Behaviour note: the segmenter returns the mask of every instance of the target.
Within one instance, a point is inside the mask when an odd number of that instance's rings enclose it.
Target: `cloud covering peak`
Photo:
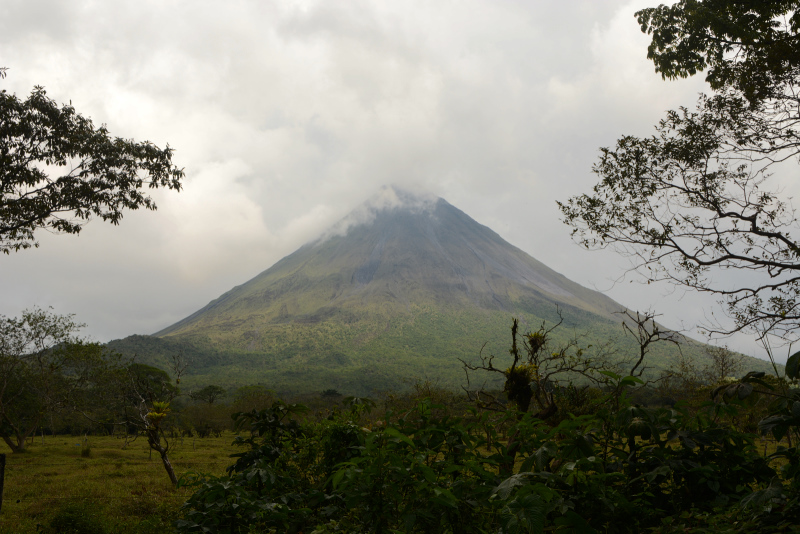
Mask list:
[[[174,147],[176,164],[186,169],[185,190],[179,194],[156,192],[157,213],[127,213],[117,228],[95,221],[78,236],[41,235],[41,248],[0,259],[0,313],[12,316],[33,305],[49,306],[89,324],[87,332],[102,340],[156,330],[177,320],[337,225],[338,232],[371,219],[377,210],[409,205],[422,209],[439,195],[543,262],[581,284],[612,290],[610,296],[633,308],[645,308],[655,301],[667,313],[688,319],[685,309],[703,309],[705,304],[670,303],[662,288],[614,283],[628,264],[612,253],[586,253],[573,243],[554,202],[589,190],[597,178],[590,172],[599,147],[612,145],[621,134],[648,135],[667,109],[691,105],[705,86],[700,78],[664,83],[646,58],[648,37],[641,34],[633,13],[658,2],[651,0],[506,1],[474,0],[455,2],[360,0],[332,2],[322,0],[217,2],[210,0],[75,2],[65,9],[63,0],[9,0],[0,19],[0,65],[10,69],[0,88],[24,97],[38,84],[54,99],[107,126],[112,135]],[[384,182],[400,187],[385,189],[349,216],[350,211]],[[400,190],[430,191],[430,197],[406,197]]]
[[[372,223],[380,212],[401,209],[408,210],[416,213],[433,210],[440,199],[431,193],[411,190],[398,185],[383,185],[380,190],[328,229],[316,242],[323,242],[331,237],[346,235],[349,230],[355,227]]]

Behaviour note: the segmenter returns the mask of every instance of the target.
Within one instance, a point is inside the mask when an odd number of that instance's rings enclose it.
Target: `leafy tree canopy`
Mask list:
[[[0,438],[15,452],[25,450],[26,440],[47,418],[68,410],[82,410],[87,397],[82,393],[96,376],[103,373],[110,364],[105,349],[97,343],[89,343],[77,337],[76,333],[83,325],[76,323],[71,315],[58,315],[37,308],[23,312],[20,318],[0,317]]]
[[[157,401],[168,401],[178,394],[176,386],[172,384],[172,379],[166,371],[149,365],[138,363],[131,363],[128,367],[128,376],[130,380],[131,396],[136,401],[143,398],[150,402]]]
[[[793,0],[683,0],[672,5],[645,9],[636,13],[642,31],[653,36],[647,54],[664,78],[688,77],[707,69],[706,79],[714,91],[733,86],[753,102],[776,97],[786,85],[794,85],[800,66],[800,49],[798,45],[800,26],[800,2]]]
[[[226,390],[220,386],[214,385],[208,385],[199,390],[189,393],[190,398],[193,400],[212,404],[217,400],[226,394]]]
[[[150,143],[111,137],[105,126],[95,127],[91,120],[79,115],[71,105],[60,107],[48,97],[42,87],[36,87],[25,101],[5,91],[0,91],[0,250],[4,253],[37,246],[34,234],[39,228],[61,233],[78,233],[86,222],[94,216],[118,225],[124,209],[157,209],[153,199],[146,194],[144,188],[166,188],[180,190],[183,171],[172,164],[173,149],[162,149]]]
[[[651,137],[622,136],[614,148],[602,148],[600,158],[592,170],[602,179],[590,193],[559,203],[565,222],[573,227],[573,236],[587,248],[610,247],[632,258],[635,269],[649,281],[668,280],[688,288],[719,295],[737,324],[732,328],[712,325],[712,330],[727,332],[742,328],[791,336],[800,321],[800,242],[796,236],[800,226],[790,203],[770,181],[770,176],[800,153],[798,82],[800,51],[798,2],[777,1],[685,0],[675,5],[642,10],[636,14],[643,30],[654,36],[648,52],[658,71],[668,78],[687,76],[708,68],[708,80],[715,92],[701,97],[694,111],[686,108],[668,112]],[[747,277],[731,282],[718,274],[731,269],[747,273]]]

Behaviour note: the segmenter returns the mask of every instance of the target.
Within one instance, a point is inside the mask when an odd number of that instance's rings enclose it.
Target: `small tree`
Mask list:
[[[196,404],[183,408],[181,415],[181,427],[183,432],[203,438],[213,434],[219,436],[223,430],[230,426],[231,420],[231,409],[227,406],[214,403],[220,398],[225,396],[226,392],[224,388],[216,385],[208,385],[199,390],[191,392],[188,395]]]
[[[703,371],[704,376],[709,383],[714,384],[733,377],[738,377],[744,369],[744,356],[729,350],[727,346],[721,347],[708,347],[705,352],[710,361],[705,367]]]
[[[111,424],[126,427],[126,432],[131,428],[135,429],[137,435],[145,438],[150,449],[157,452],[173,485],[177,485],[177,478],[168,455],[171,445],[166,433],[168,419],[171,413],[171,402],[180,394],[178,386],[185,366],[179,357],[174,359],[173,370],[176,377],[175,385],[167,372],[151,366],[139,363],[133,363],[104,378],[103,390],[98,392],[97,401],[103,402],[106,408],[113,413],[113,422],[109,423],[109,418],[104,416],[103,421],[98,421],[94,415],[83,413],[92,420],[105,425]]]
[[[164,467],[173,485],[177,486],[178,482],[175,472],[168,455],[170,444],[165,431],[166,427],[166,420],[171,411],[171,403],[179,393],[178,385],[173,385],[169,375],[163,370],[141,364],[133,364],[128,368],[126,397],[131,401],[124,411],[126,415],[124,424],[134,426],[146,438],[150,449],[159,453]],[[179,384],[184,368],[177,359],[174,366],[176,384]]]
[[[252,410],[261,410],[271,405],[276,399],[275,394],[270,390],[264,386],[260,385],[249,385],[238,388],[234,394],[233,398],[232,409],[235,412],[248,412]]]
[[[99,344],[86,342],[75,335],[84,325],[75,322],[72,315],[58,315],[39,308],[23,312],[20,318],[8,318],[0,315],[0,436],[14,452],[23,452],[26,447],[26,439],[49,417],[68,410],[81,410],[82,401],[86,400],[85,390],[95,375],[105,370],[109,364],[106,352]]]
[[[493,394],[481,388],[477,390],[469,390],[470,372],[480,371],[501,374],[504,379],[504,390],[506,397],[516,408],[516,420],[521,420],[532,409],[533,417],[545,421],[554,417],[559,409],[559,388],[573,385],[574,380],[582,378],[595,383],[603,382],[605,378],[600,372],[609,369],[608,352],[605,347],[597,347],[595,356],[590,356],[587,351],[591,346],[582,349],[576,339],[572,339],[559,348],[552,347],[550,338],[553,331],[560,326],[563,320],[559,311],[559,322],[548,328],[544,322],[539,329],[522,335],[518,335],[519,323],[515,317],[512,321],[510,354],[512,358],[511,367],[495,367],[495,355],[480,355],[480,363],[474,364],[462,360],[469,384],[465,390],[470,400],[475,401],[480,408],[507,414],[508,407]],[[512,473],[515,459],[521,448],[525,438],[518,429],[509,436],[505,449],[505,459],[500,468],[500,473],[508,476]]]
[[[207,403],[212,406],[215,401],[222,397],[224,397],[226,393],[225,389],[216,385],[209,385],[199,390],[189,393],[189,396],[192,400]]]
[[[509,351],[513,361],[509,367],[495,367],[495,355],[480,355],[480,363],[474,364],[461,360],[470,381],[470,372],[481,371],[500,374],[504,379],[504,391],[508,400],[514,404],[520,412],[525,413],[534,408],[535,417],[545,420],[553,416],[558,410],[556,395],[557,388],[579,377],[594,380],[598,378],[598,371],[609,368],[608,358],[609,353],[606,347],[595,347],[596,356],[590,356],[586,348],[580,347],[577,339],[570,340],[556,349],[551,342],[551,335],[561,324],[563,320],[549,327],[544,322],[538,330],[519,335],[519,321],[514,317],[511,329],[511,347]],[[506,405],[482,388],[472,392],[468,386],[467,394],[485,408],[504,411]]]

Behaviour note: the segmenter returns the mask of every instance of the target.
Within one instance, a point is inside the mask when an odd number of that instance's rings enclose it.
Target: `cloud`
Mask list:
[[[346,235],[351,228],[372,223],[381,211],[403,208],[409,209],[413,212],[431,211],[435,207],[438,197],[429,192],[422,189],[418,186],[412,189],[395,185],[388,185],[382,187],[378,192],[356,207],[343,218],[331,226],[319,237],[318,242],[323,242],[331,237]]]
[[[0,21],[0,58],[11,69],[0,87],[24,96],[39,83],[59,102],[72,102],[79,111],[118,135],[175,147],[175,161],[187,171],[184,192],[156,192],[159,211],[128,213],[119,228],[93,221],[81,236],[43,236],[41,249],[0,259],[1,313],[14,314],[31,304],[55,305],[58,312],[75,311],[99,339],[158,330],[192,312],[236,284],[240,284],[325,231],[387,183],[440,196],[560,272],[585,285],[605,287],[625,269],[625,262],[613,254],[581,252],[560,222],[554,201],[589,190],[595,179],[590,170],[598,149],[625,133],[648,134],[666,109],[693,103],[703,81],[662,82],[646,59],[646,37],[640,33],[632,12],[653,2],[616,0],[467,2],[301,1],[81,2],[10,0]],[[658,293],[616,286],[611,294],[630,307],[643,308],[656,300],[684,318],[686,306]],[[385,189],[381,206],[395,202]]]

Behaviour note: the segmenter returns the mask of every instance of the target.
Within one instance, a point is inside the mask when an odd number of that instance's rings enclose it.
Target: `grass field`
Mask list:
[[[0,534],[33,533],[53,534],[57,533],[102,534],[122,533],[145,534],[168,533],[173,531],[173,523],[179,516],[181,506],[193,490],[189,488],[173,489],[157,453],[152,456],[143,438],[126,443],[121,437],[91,436],[85,441],[83,437],[46,436],[35,439],[25,454],[11,454],[5,444],[0,444],[0,453],[6,453],[5,487],[0,515]],[[187,472],[194,471],[221,475],[232,462],[229,454],[242,451],[231,445],[235,434],[226,431],[220,438],[195,439],[191,438],[176,439],[169,455],[179,477]],[[766,455],[775,451],[776,444],[773,440],[758,440],[758,449]],[[69,531],[63,527],[70,522],[82,524],[82,528]],[[517,457],[517,465],[523,460]]]
[[[59,532],[58,525],[70,520],[87,523],[87,533],[158,533],[169,532],[182,504],[190,493],[190,489],[173,489],[157,453],[150,455],[146,441],[142,438],[126,443],[122,437],[90,437],[47,436],[36,438],[25,454],[12,454],[6,445],[0,442],[0,453],[6,453],[5,485],[0,513],[0,534]],[[170,458],[179,477],[190,470],[221,475],[231,462],[229,455],[237,450],[231,446],[234,435],[229,432],[218,438],[193,439],[189,438],[178,439],[173,443]],[[92,525],[98,526],[98,530],[90,530]]]

